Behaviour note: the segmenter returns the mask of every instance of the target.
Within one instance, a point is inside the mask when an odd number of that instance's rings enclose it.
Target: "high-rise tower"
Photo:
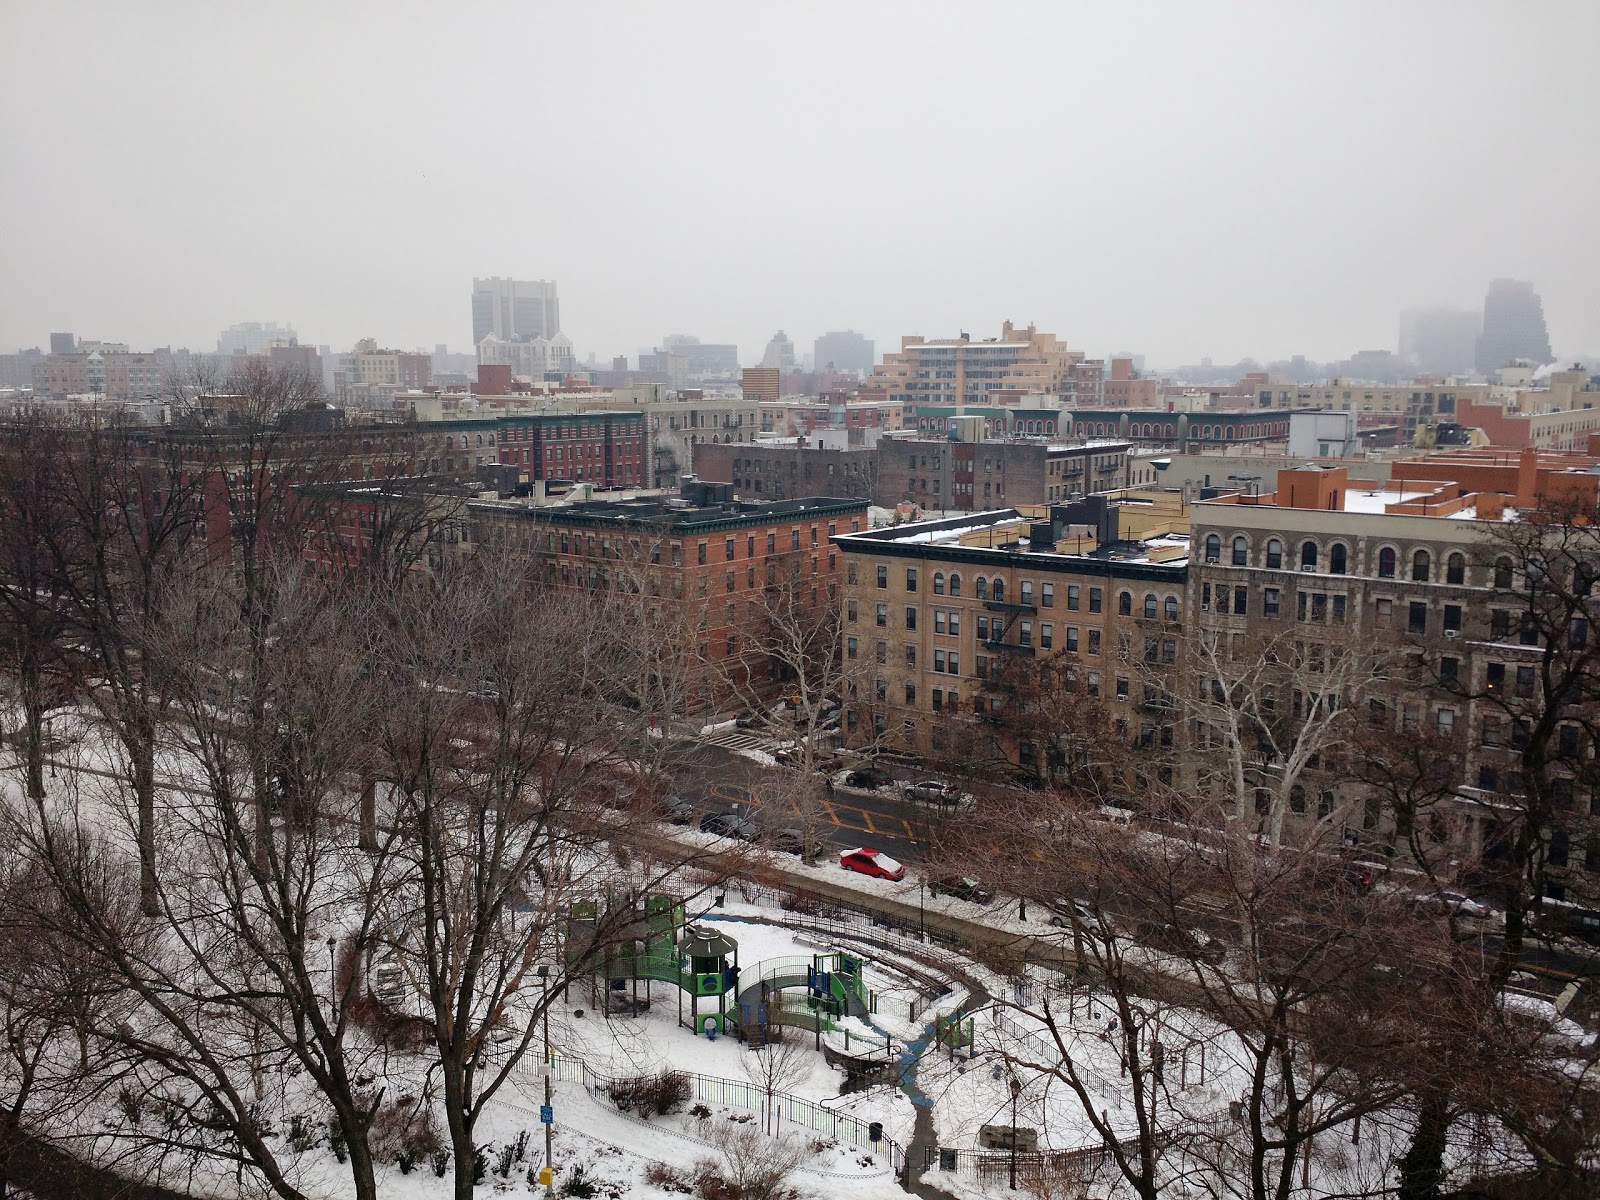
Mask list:
[[[1537,365],[1549,363],[1553,358],[1540,298],[1530,282],[1499,278],[1491,283],[1485,299],[1481,334],[1477,340],[1476,365],[1480,372],[1488,374],[1519,359],[1528,360]]]
[[[560,331],[559,308],[556,283],[552,280],[521,281],[500,277],[473,279],[472,308],[474,346],[491,334],[501,341],[530,340],[534,338],[553,339]]]

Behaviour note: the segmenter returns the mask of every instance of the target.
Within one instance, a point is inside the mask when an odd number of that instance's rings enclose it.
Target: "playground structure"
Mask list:
[[[837,951],[765,960],[749,970],[747,979],[739,964],[737,940],[705,924],[688,923],[681,897],[656,894],[641,898],[629,896],[574,902],[568,917],[567,946],[589,945],[602,917],[620,932],[587,962],[571,962],[572,973],[590,975],[593,1002],[606,1016],[639,1014],[649,1009],[648,980],[667,982],[678,987],[678,1023],[701,1033],[734,1035],[756,1048],[781,1038],[783,1026],[813,1032],[820,1047],[822,1034],[835,1032],[839,1017],[865,1017],[871,1009],[861,957]],[[639,980],[646,981],[645,997],[639,997]],[[715,1003],[715,1010],[702,1010],[702,1003]]]

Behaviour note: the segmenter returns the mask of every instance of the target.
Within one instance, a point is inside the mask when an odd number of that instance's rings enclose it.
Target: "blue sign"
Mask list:
[[[553,1106],[549,1105],[540,1105],[540,1120],[542,1124],[549,1125],[553,1124]]]

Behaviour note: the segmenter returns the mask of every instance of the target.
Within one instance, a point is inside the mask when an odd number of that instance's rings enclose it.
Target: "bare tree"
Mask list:
[[[781,1026],[772,1030],[781,1036],[765,1038],[760,1046],[752,1047],[740,1060],[741,1069],[748,1080],[761,1091],[765,1099],[763,1132],[776,1132],[778,1125],[774,1102],[777,1096],[799,1086],[810,1076],[815,1054],[807,1049],[802,1041],[782,1034]]]
[[[710,1139],[719,1152],[720,1168],[709,1164],[702,1168],[702,1174],[716,1172],[724,1180],[729,1194],[745,1200],[784,1200],[790,1193],[789,1180],[809,1155],[809,1149],[804,1140],[796,1136],[770,1136],[747,1124],[730,1122],[715,1122],[709,1132]]]

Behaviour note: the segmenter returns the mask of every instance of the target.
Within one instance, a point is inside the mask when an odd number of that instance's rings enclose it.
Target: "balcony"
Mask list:
[[[988,600],[983,603],[985,608],[991,611],[1013,613],[1026,613],[1031,614],[1037,612],[1037,606],[1032,603],[1017,603],[994,600]]]

